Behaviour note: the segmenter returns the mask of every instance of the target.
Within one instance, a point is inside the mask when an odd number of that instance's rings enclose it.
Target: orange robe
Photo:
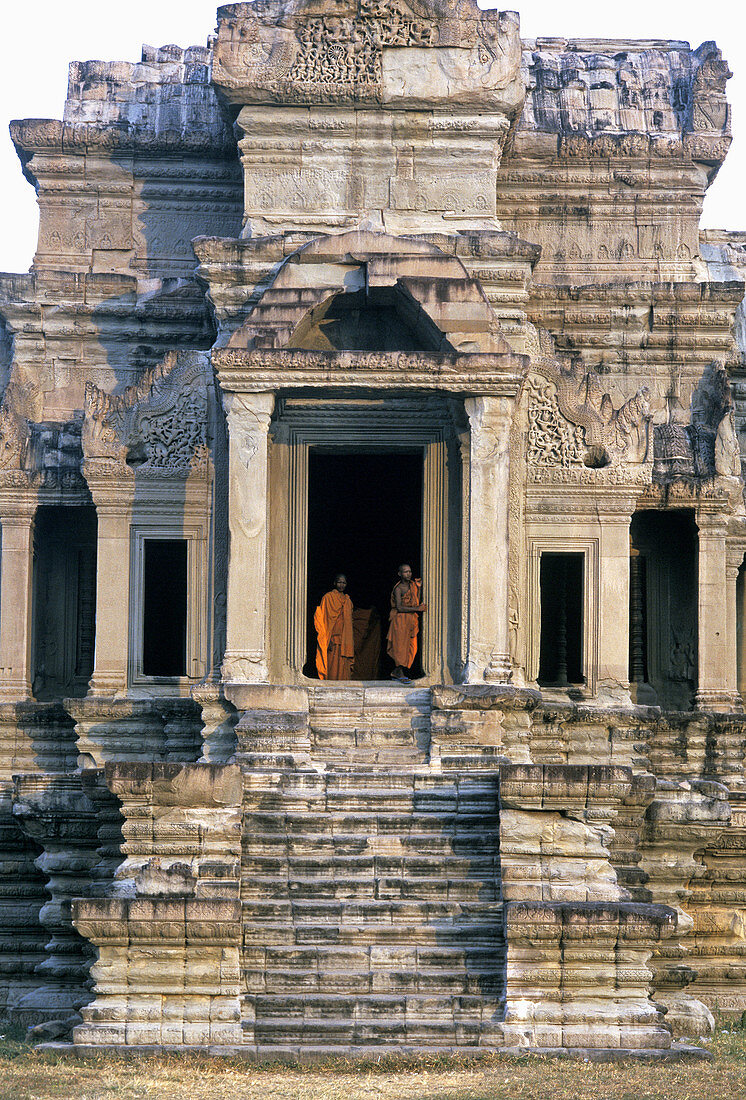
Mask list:
[[[317,644],[316,665],[320,680],[350,680],[352,676],[352,668],[354,657],[353,628],[353,606],[349,596],[334,589],[324,595],[314,614],[314,624],[317,634]]]
[[[387,638],[387,652],[397,666],[408,670],[413,663],[417,652],[417,637],[419,630],[419,615],[415,613],[396,611],[395,588],[391,595],[390,623]],[[401,602],[407,606],[420,606],[422,580],[411,580],[409,584],[409,590],[403,594]]]

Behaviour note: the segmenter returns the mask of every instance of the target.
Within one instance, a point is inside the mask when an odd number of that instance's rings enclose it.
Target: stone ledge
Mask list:
[[[665,933],[676,927],[676,911],[668,906],[633,902],[532,902],[510,901],[505,904],[505,922],[515,935],[530,928],[532,937],[536,936],[539,927],[551,938],[585,939],[591,929],[596,936],[605,930],[618,929],[621,938],[646,942],[665,937]]]
[[[473,1060],[500,1059],[556,1058],[594,1062],[618,1062],[627,1060],[651,1062],[713,1061],[711,1051],[696,1046],[681,1044],[668,1049],[648,1048],[572,1048],[505,1047],[485,1048],[453,1046],[397,1046],[394,1054],[389,1053],[391,1048],[385,1045],[356,1047],[334,1046],[315,1047],[273,1046],[131,1046],[114,1044],[91,1046],[68,1043],[44,1043],[34,1049],[59,1054],[69,1054],[81,1059],[98,1058],[101,1054],[144,1056],[176,1055],[205,1058],[220,1057],[255,1063],[280,1063],[287,1064],[325,1062],[338,1058],[348,1061],[381,1061],[382,1054],[389,1061],[402,1065],[413,1064],[434,1056]]]

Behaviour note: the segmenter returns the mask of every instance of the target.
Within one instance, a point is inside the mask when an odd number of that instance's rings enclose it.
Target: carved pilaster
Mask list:
[[[728,675],[734,691],[734,709],[743,710],[743,700],[740,694],[738,678],[738,628],[737,615],[738,593],[738,580],[741,563],[743,559],[743,550],[729,548],[726,557],[726,594],[728,645]]]
[[[32,690],[30,675],[30,631],[33,537],[33,525],[36,501],[24,495],[23,499],[7,500],[0,502],[0,525],[2,533],[2,550],[0,572],[0,701],[19,701],[31,698]]]
[[[98,519],[97,538],[96,631],[94,669],[89,688],[89,696],[112,696],[126,691],[128,679],[128,623],[129,605],[131,508],[134,491],[134,480],[128,468],[123,467],[129,476],[126,480],[112,477],[107,480],[92,477],[86,472],[96,506]]]
[[[465,519],[469,532],[467,617],[468,621],[467,659],[464,674],[465,682],[493,681],[508,682],[511,677],[508,628],[508,511],[510,468],[509,446],[513,404],[512,399],[501,397],[475,397],[466,399],[465,408],[470,423],[468,515]]]
[[[600,548],[599,606],[599,624],[597,646],[598,674],[597,691],[607,699],[624,705],[630,703],[630,522],[634,504],[632,499],[621,496],[604,503],[603,523]],[[638,607],[637,629],[641,627],[640,616],[642,608]],[[638,638],[637,658],[641,657]]]
[[[226,627],[227,641],[222,673],[223,683],[267,682],[268,676],[267,611],[267,505],[268,483],[268,430],[274,406],[274,395],[270,393],[237,394],[228,392],[223,398],[229,433],[229,488],[230,552],[228,568],[227,620]]]
[[[737,689],[735,620],[728,607],[730,596],[735,610],[735,576],[730,584],[727,575],[727,563],[726,524],[723,515],[700,510],[697,515],[698,537],[698,688],[695,699],[696,709],[729,712],[741,709],[742,705]]]

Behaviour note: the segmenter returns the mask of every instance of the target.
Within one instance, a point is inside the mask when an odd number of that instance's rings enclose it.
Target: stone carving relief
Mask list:
[[[40,392],[38,386],[29,379],[23,377],[18,368],[14,367],[0,403],[0,470],[13,471],[25,470],[28,466],[30,438],[30,423],[36,419],[40,405]]]
[[[383,50],[395,48],[441,48],[443,65],[454,68],[450,75],[460,79],[464,48],[471,50],[470,67],[483,87],[501,87],[515,79],[520,58],[505,46],[513,24],[498,13],[480,11],[470,0],[440,0],[436,5],[417,0],[358,0],[357,8],[346,9],[346,14],[319,14],[319,8],[297,6],[290,19],[281,4],[241,5],[221,16],[213,76],[219,86],[260,89],[272,99],[295,102],[380,100],[383,94]],[[458,56],[448,58],[448,47],[458,47]]]
[[[558,467],[578,466],[605,467],[613,464],[642,465],[649,461],[651,416],[647,387],[642,387],[618,409],[614,408],[611,396],[603,391],[599,376],[578,362],[566,363],[554,356],[553,340],[543,331],[537,336],[533,350],[531,374],[528,385],[528,460],[531,465]]]
[[[732,74],[714,43],[708,42],[692,53],[688,50],[625,50],[613,55],[581,52],[571,44],[557,49],[543,48],[526,54],[524,64],[529,93],[528,117],[541,129],[583,135],[582,143],[587,151],[588,137],[605,133],[627,134],[629,139],[638,143],[645,142],[643,135],[673,135],[687,131],[722,133],[728,131],[728,110],[725,95],[726,82]],[[609,151],[625,152],[624,146],[617,139]]]
[[[654,479],[659,482],[668,482],[678,479],[710,479],[716,476],[738,478],[741,474],[741,459],[735,420],[735,411],[727,372],[721,364],[713,363],[704,373],[692,395],[691,414],[684,409],[675,396],[668,397],[664,423],[656,425],[654,432]]]
[[[83,441],[85,459],[109,460],[118,466],[126,465],[140,474],[155,476],[183,476],[191,473],[206,474],[208,466],[208,430],[207,378],[204,357],[198,354],[170,353],[158,367],[146,372],[142,380],[119,395],[107,394],[92,383],[87,383]]]
[[[533,376],[528,379],[528,424],[526,458],[529,464],[534,466],[565,467],[573,465],[582,465],[586,450],[583,428],[569,423],[560,413],[554,385],[544,377]]]
[[[16,412],[8,400],[7,395],[0,408],[0,470],[20,470],[24,468],[26,452],[29,437],[28,422]]]
[[[701,55],[702,60],[694,78],[692,92],[691,129],[695,131],[711,131],[720,132],[727,129],[729,118],[725,93],[727,80],[732,76],[727,63],[723,58],[721,52],[711,41],[702,45],[695,55]]]

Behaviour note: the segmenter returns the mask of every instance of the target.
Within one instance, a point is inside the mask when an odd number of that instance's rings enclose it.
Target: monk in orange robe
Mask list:
[[[404,683],[412,683],[407,673],[414,661],[417,650],[417,638],[419,631],[419,614],[427,610],[427,605],[420,602],[422,584],[421,580],[412,580],[412,568],[406,563],[398,568],[399,579],[391,594],[390,624],[387,636],[387,652],[396,665],[390,677]]]
[[[346,593],[347,580],[345,575],[339,574],[335,577],[333,589],[324,595],[314,614],[314,624],[317,634],[316,666],[320,680],[351,680],[354,655],[353,630],[353,605],[350,598]]]

